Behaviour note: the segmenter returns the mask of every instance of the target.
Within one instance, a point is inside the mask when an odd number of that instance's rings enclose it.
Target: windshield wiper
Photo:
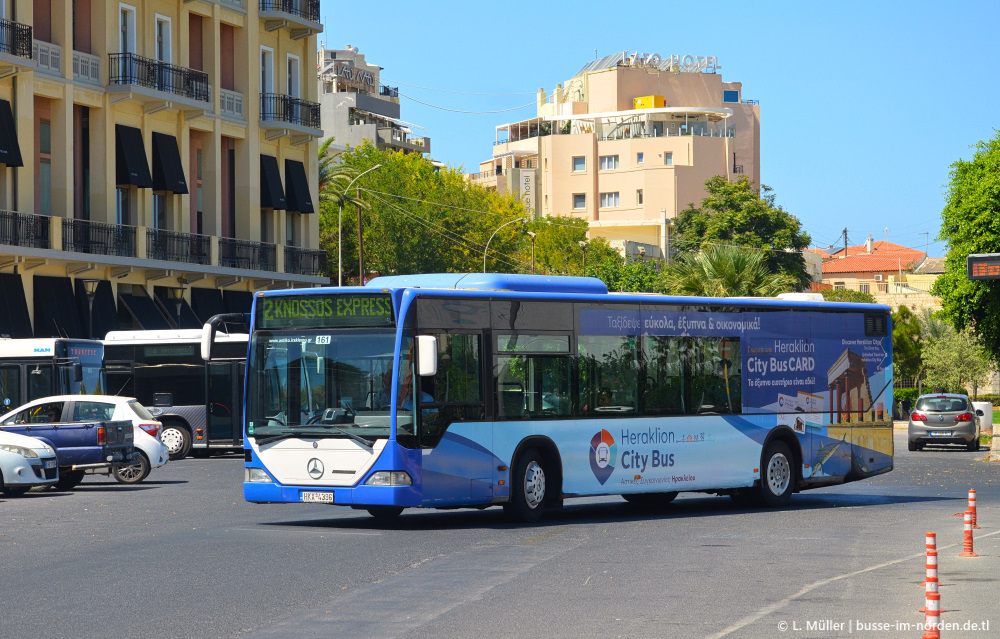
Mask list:
[[[296,429],[268,435],[259,436],[255,438],[258,445],[264,445],[285,439],[296,437],[323,436],[315,431],[316,429],[331,430],[356,442],[368,448],[372,448],[372,442],[360,436],[348,432],[334,426],[329,425],[315,424],[308,430],[300,429]]]
[[[358,435],[350,433],[335,426],[322,424],[317,424],[325,429],[332,430],[351,439],[352,440],[368,448],[372,448],[372,443],[368,440]]]
[[[258,436],[255,438],[258,445],[263,445],[284,439],[295,437],[300,437],[305,436],[308,432],[301,430],[292,430],[270,435]]]

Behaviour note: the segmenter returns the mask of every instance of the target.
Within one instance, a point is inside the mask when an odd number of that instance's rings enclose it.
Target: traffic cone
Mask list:
[[[972,516],[971,512],[966,512],[964,515],[964,534],[963,551],[958,557],[978,557],[979,555],[973,551],[973,531]]]

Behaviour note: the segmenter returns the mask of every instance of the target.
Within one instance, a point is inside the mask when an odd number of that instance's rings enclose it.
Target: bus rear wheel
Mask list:
[[[546,476],[543,458],[537,449],[530,449],[520,456],[514,469],[514,473],[511,479],[511,490],[510,501],[504,505],[505,512],[508,518],[514,521],[528,523],[539,521],[544,511],[544,502],[546,495]]]
[[[795,469],[793,463],[794,458],[789,447],[782,441],[773,441],[767,448],[762,460],[762,471],[759,487],[758,498],[761,504],[768,507],[775,507],[787,505],[795,488]]]
[[[164,424],[161,434],[161,441],[168,447],[169,455],[169,459],[172,461],[183,459],[189,454],[191,447],[191,433],[184,427],[174,423]]]

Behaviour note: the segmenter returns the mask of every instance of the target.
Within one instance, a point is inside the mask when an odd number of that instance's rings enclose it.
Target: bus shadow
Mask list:
[[[540,522],[527,524],[511,522],[505,518],[503,508],[439,510],[407,509],[395,520],[387,522],[377,520],[363,511],[353,511],[352,515],[334,518],[272,522],[261,525],[294,528],[318,528],[352,530],[454,530],[484,528],[503,529],[542,527],[558,523],[595,524],[699,517],[728,516],[747,513],[764,515],[790,511],[883,506],[887,505],[953,501],[952,497],[897,495],[839,495],[796,495],[788,506],[777,508],[756,508],[736,505],[727,497],[706,497],[684,498],[663,507],[644,507],[623,501],[610,501],[598,503],[570,503],[562,508],[547,511]]]

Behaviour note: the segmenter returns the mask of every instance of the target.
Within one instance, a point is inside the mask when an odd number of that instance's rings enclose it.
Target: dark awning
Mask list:
[[[212,316],[225,313],[226,309],[223,300],[223,295],[221,290],[213,288],[203,288],[191,287],[191,304],[196,315],[202,323],[207,322]]]
[[[0,337],[9,338],[29,338],[33,336],[22,280],[21,274],[3,273],[0,277],[0,299],[4,300],[0,307]]]
[[[17,132],[10,102],[5,100],[0,100],[0,163],[10,167],[20,167],[24,166],[19,147],[17,136]]]
[[[142,188],[153,188],[153,182],[150,174],[141,131],[140,129],[123,125],[116,124],[116,185],[132,185]]]
[[[295,211],[306,214],[315,212],[309,190],[309,185],[306,175],[304,166],[302,162],[285,159],[285,188],[288,211]]]
[[[93,339],[103,339],[109,331],[119,330],[118,314],[110,281],[100,280],[94,297],[92,318],[93,326]],[[82,279],[76,279],[76,303],[86,336],[87,323],[90,310],[85,289]]]
[[[190,307],[185,299],[181,299],[180,313],[178,322],[178,314],[177,303],[170,294],[170,287],[154,286],[154,296],[161,312],[167,317],[170,322],[180,329],[200,329],[203,325]]]
[[[185,194],[189,192],[187,187],[176,138],[173,136],[153,131],[152,137],[153,159],[153,189],[159,191],[170,191],[176,194]]]
[[[33,277],[34,299],[34,316],[35,322],[34,337],[60,337],[83,338],[85,330],[78,314],[70,277],[39,276]]]
[[[282,185],[277,159],[273,156],[261,155],[260,160],[261,183],[260,194],[260,208],[270,208],[280,210],[285,210],[287,205]]]
[[[144,330],[165,330],[173,327],[167,320],[149,297],[144,292],[138,295],[119,293],[119,305],[125,308],[128,314],[139,327]]]
[[[245,313],[249,314],[251,310],[253,296],[251,292],[231,290],[224,290],[224,301],[227,313]]]

